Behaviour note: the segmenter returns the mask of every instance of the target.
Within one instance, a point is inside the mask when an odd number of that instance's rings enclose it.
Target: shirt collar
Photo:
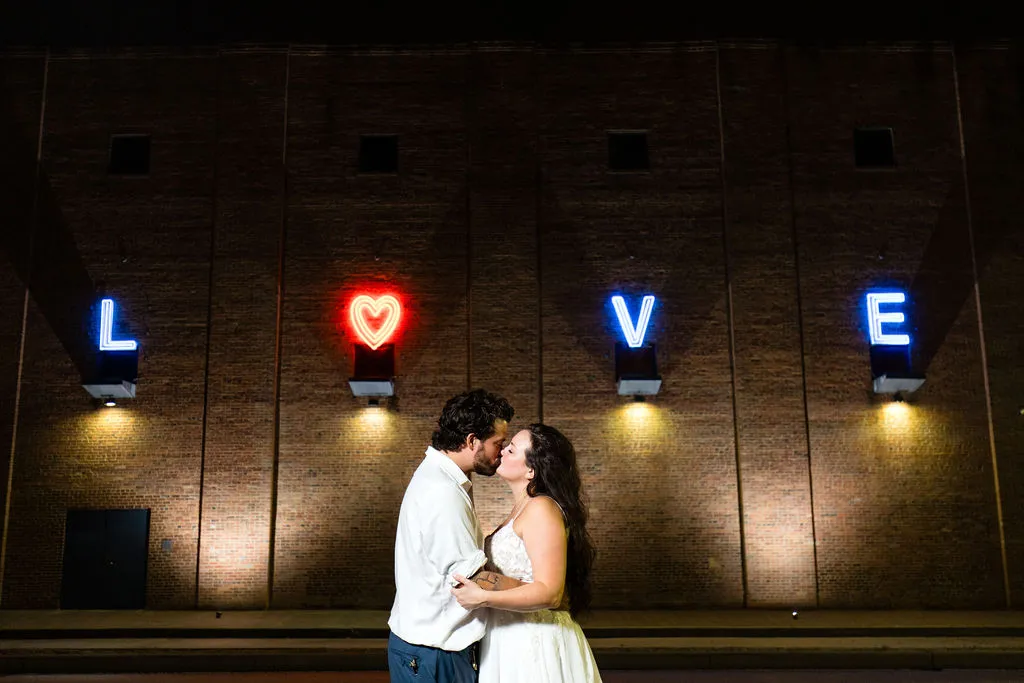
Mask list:
[[[463,471],[445,454],[429,445],[425,453],[426,457],[462,488],[467,491],[471,489],[472,483]]]

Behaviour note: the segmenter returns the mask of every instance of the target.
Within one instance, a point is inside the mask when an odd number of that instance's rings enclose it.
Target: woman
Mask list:
[[[503,451],[497,474],[507,482],[516,502],[506,520],[485,541],[489,569],[522,582],[509,590],[486,590],[463,577],[455,576],[462,584],[451,591],[464,608],[490,607],[487,632],[481,644],[480,683],[543,683],[548,682],[597,683],[601,681],[590,647],[574,617],[590,604],[590,574],[595,554],[586,526],[588,512],[581,498],[581,484],[573,445],[564,435],[552,427],[536,423],[517,433]]]

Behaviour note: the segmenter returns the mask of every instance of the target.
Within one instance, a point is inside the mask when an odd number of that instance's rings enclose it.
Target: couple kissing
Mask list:
[[[389,622],[388,664],[392,683],[427,681],[435,683],[600,683],[600,676],[590,647],[574,617],[590,603],[590,575],[595,553],[587,528],[587,514],[574,447],[560,431],[545,424],[532,424],[508,436],[514,408],[500,396],[478,389],[451,398],[443,408],[432,442],[406,489],[399,515],[395,552],[396,595]],[[503,522],[485,539],[472,504],[470,473],[486,476],[498,475],[508,485],[515,503]]]

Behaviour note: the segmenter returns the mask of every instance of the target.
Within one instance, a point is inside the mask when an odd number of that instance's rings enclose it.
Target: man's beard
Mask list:
[[[474,473],[489,477],[494,475],[500,462],[492,465],[487,459],[485,450],[482,446],[474,456],[473,469]]]

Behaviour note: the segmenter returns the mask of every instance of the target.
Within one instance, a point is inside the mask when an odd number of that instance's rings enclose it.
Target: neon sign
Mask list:
[[[100,331],[99,336],[99,347],[100,351],[133,351],[137,350],[137,342],[134,340],[112,340],[113,331],[114,303],[112,299],[106,298],[101,301]]]
[[[905,293],[896,291],[890,292],[874,292],[866,294],[870,341],[872,345],[906,346],[910,344],[909,334],[888,332],[883,329],[883,325],[897,325],[905,323],[906,317],[902,311],[881,311],[880,307],[884,304],[903,304],[906,300]]]
[[[632,348],[638,348],[642,346],[650,320],[656,297],[650,294],[643,297],[638,318],[636,324],[634,325],[623,297],[615,294],[611,299],[621,329],[628,345]]]
[[[389,340],[397,328],[401,315],[401,307],[397,299],[391,295],[384,295],[376,298],[363,294],[352,298],[349,309],[349,318],[353,329],[360,339],[370,348],[375,350]]]

